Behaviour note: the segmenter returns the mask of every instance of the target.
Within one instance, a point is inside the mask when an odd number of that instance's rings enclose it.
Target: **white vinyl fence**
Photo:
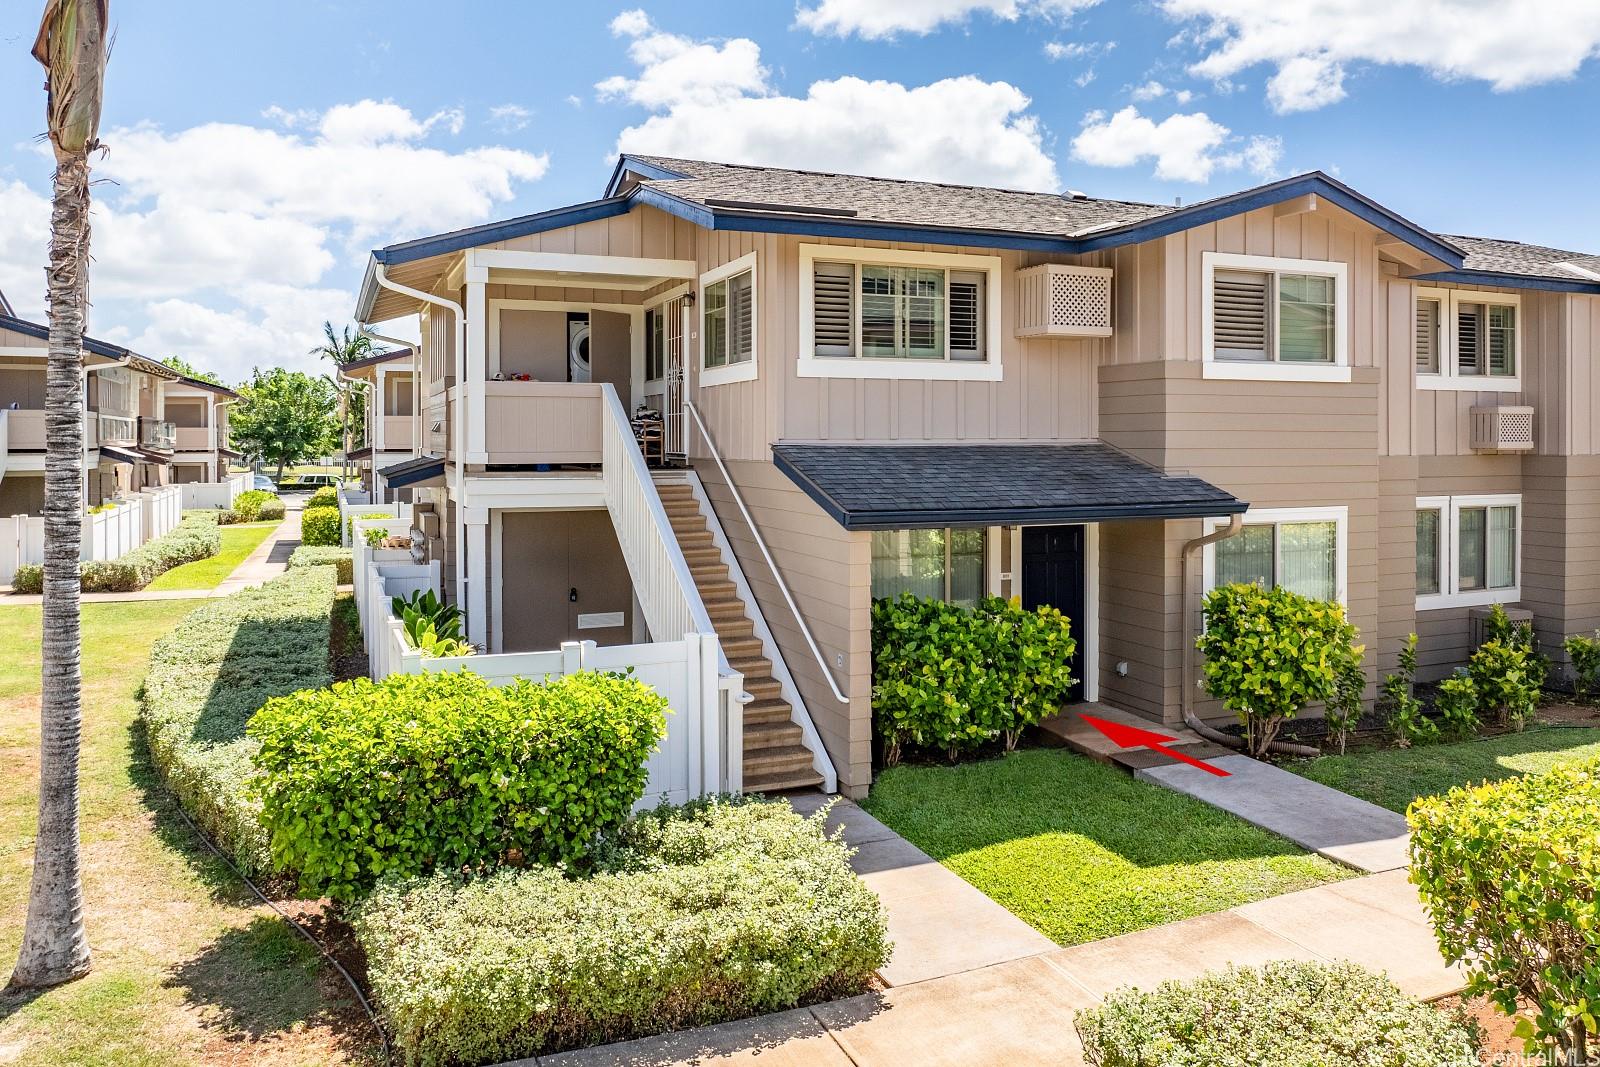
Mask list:
[[[407,520],[402,527],[385,527],[387,532],[403,536],[409,532],[410,527],[409,514],[411,505],[402,503],[376,504],[366,502],[371,497],[367,492],[339,489],[338,501],[340,519],[341,545],[352,548],[353,542],[350,519],[351,515],[381,515],[397,518],[406,516]]]
[[[441,573],[438,562],[423,565],[404,560],[379,558],[389,553],[367,549],[362,531],[371,527],[401,534],[411,521],[406,517],[354,523],[355,595],[372,678],[446,670],[470,670],[500,685],[522,677],[537,681],[583,670],[626,672],[658,691],[670,705],[666,738],[647,764],[649,783],[640,807],[649,807],[663,799],[676,803],[711,793],[740,791],[742,787],[743,675],[719,669],[720,645],[715,633],[685,633],[682,640],[601,647],[592,642],[567,642],[556,650],[446,658],[425,657],[409,646],[401,620],[392,613],[391,597],[428,589],[440,590]]]
[[[80,558],[84,561],[104,561],[115,560],[174,528],[181,519],[183,494],[179,485],[131,494],[111,507],[83,516]],[[44,553],[44,520],[42,516],[17,515],[0,519],[0,584],[9,584],[19,566],[26,564],[42,564]]]
[[[179,486],[183,494],[182,509],[229,509],[238,495],[249,489],[252,483],[252,475],[246,472],[231,475],[218,482],[202,482],[186,483]]]

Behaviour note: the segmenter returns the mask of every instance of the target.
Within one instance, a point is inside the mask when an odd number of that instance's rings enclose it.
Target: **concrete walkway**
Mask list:
[[[1426,917],[1402,870],[1311,889],[1152,929],[899,986],[842,1001],[692,1031],[520,1061],[522,1067],[672,1067],[689,1064],[840,1067],[1081,1067],[1084,1062],[1073,1022],[1075,1013],[1125,984],[1147,989],[1166,979],[1188,979],[1229,964],[1256,965],[1276,959],[1350,960],[1387,973],[1406,993],[1428,1000],[1459,991],[1465,979],[1439,957]]]
[[[1405,816],[1242,754],[1229,754],[1205,761],[1230,773],[1223,778],[1194,767],[1169,761],[1135,770],[1135,776],[1203,801],[1331,859],[1365,872],[1403,871],[1408,865],[1409,831]]]
[[[284,519],[268,538],[261,543],[210,595],[226,596],[243,589],[261,585],[284,572],[290,555],[300,545],[302,509],[297,506],[288,506]]]

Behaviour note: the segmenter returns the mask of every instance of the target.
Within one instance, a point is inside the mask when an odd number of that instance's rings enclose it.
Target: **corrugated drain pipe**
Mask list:
[[[1194,553],[1206,546],[1234,536],[1242,530],[1242,513],[1231,514],[1228,526],[1184,543],[1181,556],[1182,603],[1183,607],[1182,630],[1183,639],[1181,681],[1181,707],[1184,724],[1202,737],[1215,743],[1240,750],[1244,748],[1243,740],[1208,726],[1193,711],[1195,635],[1190,632],[1195,612],[1190,579],[1191,560]],[[1304,756],[1320,756],[1321,750],[1308,746],[1274,740],[1268,746],[1268,751],[1282,754]]]

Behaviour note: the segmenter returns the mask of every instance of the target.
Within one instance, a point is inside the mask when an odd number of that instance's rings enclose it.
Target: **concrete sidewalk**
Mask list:
[[[843,1067],[1080,1067],[1084,1062],[1073,1022],[1075,1012],[1125,984],[1147,989],[1166,979],[1187,979],[1230,964],[1253,965],[1275,960],[1350,960],[1387,973],[1406,993],[1428,1000],[1459,991],[1465,979],[1439,957],[1426,916],[1402,870],[1315,888],[1115,938],[1047,952],[827,1004],[692,1031],[520,1061],[522,1067],[676,1067],[689,1064]]]
[[[284,572],[290,555],[301,543],[301,507],[286,507],[285,518],[268,538],[261,543],[210,595],[226,596],[243,589],[261,585]]]

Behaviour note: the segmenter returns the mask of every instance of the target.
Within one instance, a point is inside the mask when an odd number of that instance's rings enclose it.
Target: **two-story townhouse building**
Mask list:
[[[1192,650],[1203,590],[1222,581],[1257,580],[1344,602],[1369,649],[1369,673],[1390,666],[1405,634],[1419,632],[1425,677],[1439,677],[1469,653],[1472,609],[1500,601],[1529,609],[1549,653],[1565,634],[1600,624],[1595,347],[1600,340],[1600,261],[1555,249],[1434,233],[1318,172],[1184,207],[625,155],[600,200],[375,250],[357,308],[363,323],[419,316],[417,457],[382,471],[389,486],[415,489],[415,522],[476,642],[493,652],[548,648],[565,639],[659,640],[654,585],[686,569],[745,689],[745,783],[752,790],[828,781],[859,795],[872,779],[871,600],[906,590],[967,603],[986,592],[1061,607],[1080,636],[1081,696],[1168,722],[1221,710],[1198,699]],[[669,519],[671,545],[655,546],[646,511]],[[642,499],[627,475],[653,465]]]
[[[85,492],[88,505],[171,482],[170,465],[176,441],[175,427],[165,417],[165,389],[183,377],[161,363],[107,342],[84,338],[85,407]],[[48,328],[13,316],[0,316],[0,407],[5,413],[5,461],[0,486],[0,514],[40,514],[43,504],[44,405]]]
[[[365,393],[364,420],[361,430],[361,444],[349,452],[348,459],[358,466],[362,488],[373,495],[373,502],[384,503],[411,499],[408,489],[391,490],[375,472],[416,457],[414,444],[419,438],[420,408],[417,401],[416,351],[410,347],[380,352],[345,364],[338,370],[341,378],[361,385]]]
[[[242,459],[242,455],[231,448],[228,427],[228,410],[240,398],[236,392],[222,385],[186,376],[181,376],[163,386],[164,418],[173,425],[173,450],[171,455],[170,480],[172,484],[219,482],[228,477],[230,464]]]

